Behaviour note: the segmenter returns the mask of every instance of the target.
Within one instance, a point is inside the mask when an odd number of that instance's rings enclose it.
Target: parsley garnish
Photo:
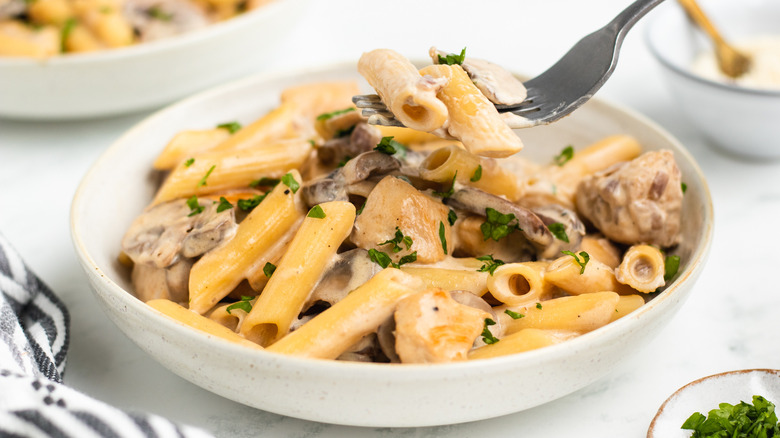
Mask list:
[[[255,297],[247,296],[242,296],[240,301],[230,305],[226,308],[227,314],[232,314],[231,311],[237,309],[243,310],[247,314],[251,312],[252,308],[252,304],[250,301]]]
[[[219,213],[225,210],[232,209],[233,205],[224,197],[220,197],[219,202],[219,204],[216,209],[217,213]]]
[[[361,215],[366,205],[367,201],[364,201],[364,202],[358,210],[357,209],[356,215]]]
[[[187,206],[189,207],[191,211],[188,217],[193,216],[200,213],[204,211],[205,207],[200,205],[198,202],[197,196],[193,194],[193,196],[189,198],[186,202]]]
[[[291,173],[287,173],[281,178],[281,182],[288,186],[292,191],[294,195],[300,187],[300,184],[296,181],[294,177]]]
[[[439,192],[435,191],[433,193],[434,195],[442,198],[446,198],[451,197],[454,193],[454,189],[456,181],[457,175],[457,171],[456,171],[452,178],[452,182],[450,187],[448,191],[443,192]]]
[[[508,315],[513,319],[516,320],[524,317],[526,315],[520,314],[522,313],[515,312],[509,309],[505,309],[504,313]]]
[[[388,255],[384,252],[373,249],[369,249],[369,254],[370,260],[378,264],[383,268],[387,268],[389,266],[396,268],[400,268],[400,266],[404,264],[409,263],[416,261],[417,257],[417,253],[416,251],[408,255],[401,258],[398,263],[394,263]]]
[[[492,255],[481,256],[475,259],[485,262],[481,268],[476,271],[480,272],[488,272],[492,276],[498,267],[505,264],[505,262],[498,259],[494,259]]]
[[[64,22],[61,32],[61,43],[60,52],[65,53],[67,49],[67,40],[72,32],[74,28],[77,24],[76,18],[69,18]]]
[[[457,215],[454,210],[450,209],[448,213],[448,221],[451,226],[454,225],[457,219]]]
[[[455,64],[460,65],[465,61],[465,56],[466,48],[464,47],[459,55],[455,54],[447,54],[446,56],[438,55],[438,60],[439,64],[453,65]]]
[[[279,179],[264,177],[259,179],[251,181],[249,184],[250,187],[256,187],[260,186],[275,187],[280,181]]]
[[[345,156],[337,165],[337,167],[344,167],[348,161],[352,159],[353,158],[349,156]]]
[[[541,310],[542,308],[542,304],[538,302],[536,304],[536,308]]]
[[[320,205],[314,205],[316,206],[312,207],[307,216],[308,217],[320,219],[327,217],[324,211]]]
[[[685,194],[685,193],[687,189],[687,184],[683,182],[681,182],[681,189],[683,194]]]
[[[257,195],[249,199],[238,199],[237,204],[238,208],[242,210],[247,212],[251,211],[261,203],[268,194],[266,193],[261,195]]]
[[[233,134],[242,128],[241,124],[235,121],[224,123],[217,125],[217,129],[218,128],[226,129],[230,134]]]
[[[413,243],[413,239],[409,236],[405,236],[396,225],[394,238],[377,244],[380,246],[388,244],[392,245],[391,249],[393,253],[400,252],[403,248],[399,245],[403,243],[407,250],[409,250]]]
[[[554,157],[554,161],[558,166],[562,166],[572,159],[574,154],[574,148],[570,145],[563,149],[560,153]]]
[[[492,208],[488,207],[486,209],[486,220],[480,227],[485,241],[491,238],[496,241],[508,235],[517,228],[517,225],[511,225],[510,223],[516,219],[515,215],[511,213],[507,214],[503,214]]]
[[[566,233],[565,226],[561,223],[556,222],[548,225],[547,227],[554,237],[569,244],[569,239]]]
[[[264,265],[263,270],[263,272],[266,277],[270,278],[276,270],[276,266],[273,264],[269,262],[268,262]]]
[[[489,330],[489,326],[495,325],[496,323],[495,321],[487,317],[484,321],[484,325],[482,333],[481,332],[482,340],[487,344],[493,344],[499,341],[499,339],[493,336],[492,332]]]
[[[584,251],[579,252],[579,255],[571,251],[564,250],[562,252],[563,254],[572,256],[574,258],[576,263],[580,266],[580,276],[584,273],[586,266],[590,258],[588,253]]]
[[[337,110],[332,112],[326,113],[321,114],[316,117],[316,120],[319,121],[327,120],[338,115],[344,114],[352,111],[356,111],[354,107],[351,107],[340,110]]]
[[[474,172],[471,178],[470,179],[471,182],[476,182],[480,180],[482,176],[482,168],[481,163]]]
[[[736,405],[732,405],[728,403],[719,403],[718,408],[710,411],[706,417],[699,412],[692,414],[682,425],[680,429],[693,430],[692,438],[767,438],[780,436],[780,426],[775,410],[775,405],[761,396],[755,395],[752,397],[753,405],[749,404],[743,401]]]
[[[671,280],[677,273],[679,269],[680,261],[680,257],[677,255],[670,255],[665,258],[664,269],[665,267],[664,281],[667,282]]]
[[[216,165],[212,165],[206,173],[200,180],[197,185],[197,187],[206,186],[207,184],[207,178],[209,177],[216,167]]]
[[[184,166],[186,167],[190,167],[193,163],[194,165],[195,160],[194,158],[189,158],[184,162]]]
[[[172,21],[173,15],[164,11],[158,7],[155,6],[150,8],[147,12],[150,17],[163,21]]]
[[[386,136],[388,137],[383,137],[374,149],[375,150],[388,155],[393,155],[397,153],[406,154],[406,147],[399,142],[393,140],[394,136]]]
[[[445,234],[445,228],[444,223],[440,221],[439,234],[439,236],[443,250],[444,254],[446,255],[448,254],[447,245]]]

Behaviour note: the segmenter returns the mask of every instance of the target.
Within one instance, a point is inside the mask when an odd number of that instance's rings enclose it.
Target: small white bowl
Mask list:
[[[128,47],[81,54],[69,54],[42,59],[15,57],[0,57],[0,117],[18,119],[58,120],[103,117],[158,107],[206,88],[259,70],[268,57],[274,54],[277,40],[284,37],[293,26],[309,0],[276,0],[251,12],[181,35]]]
[[[648,430],[647,438],[689,438],[692,432],[680,429],[682,425],[693,413],[699,412],[706,417],[711,409],[717,409],[720,403],[727,403],[734,405],[742,401],[752,404],[752,398],[755,394],[761,396],[780,407],[780,370],[766,369],[754,369],[732,371],[701,378],[686,385],[679,389],[666,400],[659,409]]]
[[[526,409],[557,399],[598,380],[647,343],[676,312],[692,290],[711,244],[713,212],[707,183],[692,157],[674,138],[643,117],[596,99],[556,124],[521,131],[527,157],[546,163],[567,144],[583,147],[606,136],[621,133],[634,135],[648,150],[666,148],[673,151],[687,186],[683,208],[682,242],[676,251],[683,259],[679,276],[668,288],[643,307],[613,323],[562,344],[515,355],[486,360],[435,365],[393,365],[304,359],[245,348],[194,330],[167,317],[134,298],[129,278],[117,261],[121,239],[127,227],[152,198],[155,188],[149,177],[152,161],[173,134],[182,129],[212,126],[218,121],[235,120],[246,124],[278,105],[280,90],[304,82],[359,78],[354,63],[310,72],[257,76],[203,93],[158,112],[126,133],[104,153],[84,178],[74,198],[71,211],[72,235],[77,253],[102,308],[124,333],[163,365],[189,381],[232,400],[275,413],[321,422],[363,426],[404,427],[450,424],[490,418]]]
[[[716,146],[737,155],[755,159],[780,158],[780,122],[780,90],[752,89],[706,79],[692,72],[691,67],[696,56],[704,51],[713,50],[712,43],[704,38],[702,33],[691,24],[681,7],[675,2],[665,2],[650,18],[646,36],[646,42],[651,52],[659,62],[663,74],[671,92],[690,121]],[[730,41],[736,41],[754,36],[774,35],[780,38],[780,2],[772,0],[716,1],[703,0],[700,6]]]

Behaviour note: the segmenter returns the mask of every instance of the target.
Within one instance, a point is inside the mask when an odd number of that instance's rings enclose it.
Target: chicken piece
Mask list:
[[[584,178],[577,188],[576,205],[582,216],[587,219],[607,237],[619,243],[630,244],[644,243],[667,248],[678,243],[680,238],[682,200],[681,175],[671,150],[658,150],[644,153],[632,161],[616,164],[604,170]]]
[[[200,213],[192,214],[196,211],[190,207],[187,200],[181,199],[159,204],[142,213],[131,225],[122,240],[122,250],[137,264],[144,264],[160,268],[167,268],[182,258],[196,258],[234,236],[237,228],[234,209],[217,212],[218,206],[213,199],[205,198],[198,202],[203,209]]]
[[[442,240],[440,238],[440,229],[443,228],[444,241],[452,242],[451,228],[447,219],[449,210],[446,206],[429,196],[420,192],[405,181],[392,176],[386,176],[376,185],[367,198],[361,214],[357,217],[351,237],[352,242],[359,247],[369,250],[373,249],[387,253],[396,264],[403,257],[416,251],[418,263],[434,263],[445,258]],[[408,249],[402,241],[395,244],[385,242],[395,239],[397,230],[413,240]]]
[[[187,303],[189,297],[188,286],[189,273],[193,263],[190,259],[183,259],[171,265],[169,268],[159,268],[144,264],[134,264],[131,276],[135,297],[144,302],[154,299],[167,299],[182,304]]]
[[[396,327],[396,351],[402,363],[438,363],[465,360],[476,339],[484,328],[485,320],[491,317],[490,313],[456,302],[447,291],[439,289],[432,289],[409,296],[399,302],[394,315]]]
[[[457,243],[458,251],[464,255],[475,257],[491,254],[494,258],[508,263],[529,261],[534,258],[535,250],[521,233],[512,233],[498,241],[484,238],[481,228],[486,219],[482,216],[468,216],[456,222],[453,228]]]

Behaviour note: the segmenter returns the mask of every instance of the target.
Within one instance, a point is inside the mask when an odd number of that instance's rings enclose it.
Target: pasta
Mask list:
[[[615,242],[600,226],[587,228],[580,215],[589,214],[588,223],[610,223],[595,203],[608,202],[611,208],[625,208],[617,197],[608,198],[603,187],[612,180],[629,188],[633,172],[614,174],[604,167],[643,163],[642,184],[653,173],[675,175],[666,151],[642,153],[636,139],[617,135],[572,151],[566,164],[549,166],[488,157],[513,153],[521,143],[499,118],[483,109],[496,110],[459,65],[435,65],[418,70],[393,51],[374,51],[363,56],[358,66],[390,106],[401,105],[409,122],[426,129],[374,127],[355,110],[349,98],[358,91],[355,82],[306,83],[283,91],[279,105],[244,127],[235,122],[193,127],[174,136],[152,165],[164,178],[149,205],[130,226],[122,241],[121,261],[132,268],[131,280],[137,297],[172,318],[215,336],[270,352],[310,358],[395,363],[436,363],[490,358],[550,346],[601,328],[638,310],[675,276],[664,257],[673,257],[674,246],[657,247],[641,240]],[[681,195],[667,192],[681,189],[672,178],[669,186],[651,187],[666,194],[640,200],[678,221]],[[679,225],[672,224],[652,235],[662,242],[679,242]],[[540,196],[540,188],[561,184],[561,195]],[[458,135],[433,136],[427,129],[433,127]],[[586,208],[578,208],[580,195],[595,200]],[[622,230],[621,236],[644,236],[638,230]],[[507,94],[491,88],[493,98]],[[651,219],[636,220],[637,228]]]

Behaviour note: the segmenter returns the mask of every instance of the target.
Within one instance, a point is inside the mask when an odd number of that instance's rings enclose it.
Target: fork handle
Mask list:
[[[619,46],[626,34],[638,20],[656,6],[665,0],[637,0],[626,8],[619,14],[605,27],[614,29],[617,36],[618,47]]]

